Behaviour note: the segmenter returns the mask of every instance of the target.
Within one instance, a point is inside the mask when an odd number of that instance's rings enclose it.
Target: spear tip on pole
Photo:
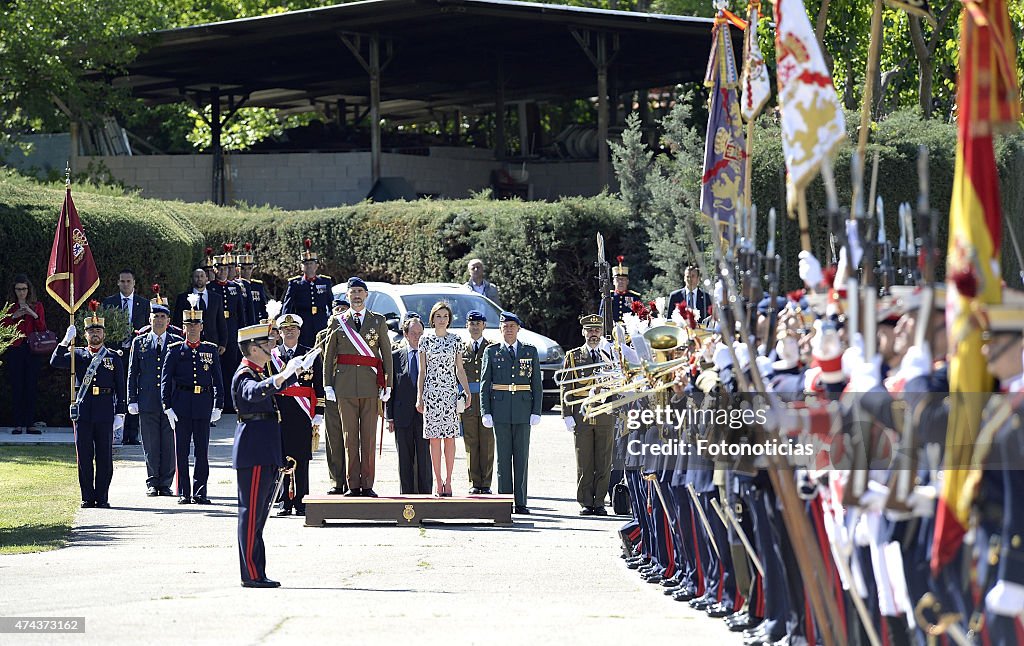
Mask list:
[[[71,172],[70,161],[67,161],[66,164],[65,176],[65,180],[66,188],[70,188],[71,180]]]

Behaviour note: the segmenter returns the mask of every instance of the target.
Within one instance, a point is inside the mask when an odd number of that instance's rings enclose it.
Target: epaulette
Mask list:
[[[302,276],[301,274],[299,275],[297,275],[288,279],[289,282],[300,280],[301,280]]]
[[[168,349],[182,344],[186,342],[183,340],[179,341],[173,342],[167,346]]]
[[[318,277],[323,278],[324,278],[331,281],[333,284],[333,280],[331,276],[322,274],[319,274]]]
[[[210,346],[214,348],[218,348],[219,347],[215,344],[211,342],[207,341],[203,340],[205,341],[200,341],[200,346],[205,345]]]
[[[115,354],[118,356],[123,356],[123,351],[119,349],[114,349],[108,348],[108,352]]]
[[[254,284],[263,284],[263,281],[258,279],[249,279],[249,283],[250,282]]]
[[[641,297],[641,294],[638,292],[631,290],[629,290],[629,294],[634,296],[637,297]]]

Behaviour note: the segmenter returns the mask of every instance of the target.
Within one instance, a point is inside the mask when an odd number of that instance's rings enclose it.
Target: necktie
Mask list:
[[[357,312],[354,315],[355,331],[360,332],[361,330],[361,314]]]
[[[414,383],[418,383],[418,361],[417,363],[418,350],[410,348],[409,352],[410,370],[409,370],[411,379]]]
[[[694,295],[693,291],[689,290],[688,289],[687,303],[688,307],[693,308],[695,304],[694,301]]]
[[[128,310],[128,298],[126,297],[122,297],[122,304],[121,308],[124,310]]]
[[[598,363],[599,360],[597,351],[592,349],[590,355],[591,353],[591,359],[592,363]]]
[[[516,359],[516,355],[515,351],[514,346],[510,345],[508,347],[508,353],[512,360],[515,361]]]
[[[474,340],[473,345],[473,351],[474,355],[478,353],[479,347],[479,342]]]

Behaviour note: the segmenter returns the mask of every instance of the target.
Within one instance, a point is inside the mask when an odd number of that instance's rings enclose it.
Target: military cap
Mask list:
[[[590,314],[579,317],[579,321],[581,326],[585,328],[592,327],[603,327],[603,318],[597,314]]]
[[[624,276],[628,277],[629,272],[629,268],[623,265],[624,256],[620,255],[617,258],[618,265],[611,267],[611,273],[613,277],[620,276]]]
[[[150,300],[151,308],[151,313],[163,313],[170,316],[170,310],[168,306],[168,300],[160,294],[160,284],[153,284],[151,287],[155,297]]]
[[[304,262],[309,261],[319,261],[316,253],[311,251],[312,241],[310,238],[305,238],[303,242],[304,250],[300,256],[300,260]]]
[[[982,308],[982,315],[990,332],[1011,333],[1024,334],[1024,293],[1017,290],[1005,289],[1003,296],[1003,303],[996,305],[989,305]]]
[[[520,326],[522,326],[522,323],[519,317],[515,314],[507,311],[503,311],[500,315],[499,322],[501,323],[510,322],[515,323]]]
[[[183,323],[203,323],[203,311],[197,308],[200,298],[199,294],[189,294],[186,298],[190,306],[189,310],[183,310],[182,315]]]
[[[366,284],[361,278],[357,277],[350,277],[347,283],[347,287],[350,289],[354,287],[359,287],[365,290],[368,289]]]
[[[88,307],[91,313],[84,318],[84,325],[85,329],[96,328],[105,328],[105,323],[104,318],[102,318],[97,315],[97,311],[99,306],[99,302],[95,300],[89,300]]]
[[[269,340],[269,332],[268,325],[264,324],[258,324],[240,328],[237,333],[237,340],[239,343],[247,341],[254,341]]]
[[[254,256],[252,252],[252,243],[248,242],[243,244],[244,252],[236,255],[236,261],[238,265],[245,266],[254,265]]]
[[[302,319],[298,314],[289,313],[276,318],[276,324],[278,328],[293,327],[301,327],[303,323]]]
[[[466,316],[467,322],[471,322],[475,321],[486,322],[487,319],[483,312],[474,309],[469,311]]]

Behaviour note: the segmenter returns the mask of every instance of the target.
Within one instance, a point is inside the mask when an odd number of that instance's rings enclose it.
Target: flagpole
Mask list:
[[[861,114],[861,119],[858,134],[858,140],[857,151],[862,161],[867,161],[866,150],[871,119],[871,109],[874,98],[874,81],[877,74],[880,56],[882,31],[882,0],[874,0],[872,14],[867,67]],[[863,190],[863,186],[856,184],[853,187],[853,203],[855,203]],[[854,219],[854,208],[850,209],[850,219]]]
[[[70,325],[74,326],[75,320],[76,303],[74,281],[75,276],[72,244],[70,226],[70,210],[68,206],[68,196],[70,195],[71,173],[70,163],[68,161],[66,169],[66,192],[64,214],[64,218],[66,233],[66,250],[68,262],[69,274]],[[72,337],[69,347],[70,357],[70,399],[72,404],[76,401],[75,382],[75,337]]]

